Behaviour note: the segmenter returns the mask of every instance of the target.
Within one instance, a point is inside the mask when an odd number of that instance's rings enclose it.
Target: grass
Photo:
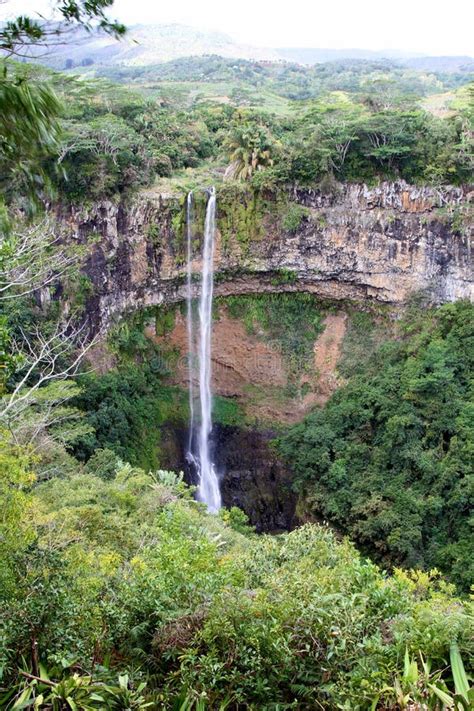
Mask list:
[[[254,88],[243,82],[199,82],[191,81],[187,82],[173,81],[144,81],[139,83],[127,83],[128,88],[140,92],[149,98],[165,100],[178,108],[189,108],[197,104],[207,102],[255,108],[283,117],[293,115],[296,103],[279,95],[264,87]]]

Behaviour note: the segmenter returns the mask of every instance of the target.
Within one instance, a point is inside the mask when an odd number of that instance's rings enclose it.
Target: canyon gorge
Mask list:
[[[216,301],[212,345],[212,392],[242,408],[245,428],[216,423],[212,440],[218,468],[227,473],[221,483],[225,505],[240,505],[259,530],[281,530],[295,525],[297,499],[291,491],[291,471],[277,457],[270,444],[279,427],[298,422],[316,406],[322,406],[344,380],[338,368],[354,313],[369,311],[385,335],[390,332],[403,310],[412,298],[422,298],[429,304],[474,298],[470,222],[473,195],[462,188],[422,188],[399,182],[370,187],[363,185],[332,185],[329,190],[294,188],[286,193],[262,193],[245,187],[221,185],[217,190],[217,228],[214,260]],[[114,358],[103,345],[106,333],[121,319],[139,312],[146,314],[144,333],[159,346],[179,354],[170,370],[169,382],[186,390],[189,375],[186,355],[189,342],[184,311],[174,307],[185,300],[188,287],[196,298],[200,291],[199,277],[187,284],[186,194],[145,191],[128,202],[103,201],[80,210],[58,211],[59,223],[69,239],[88,246],[84,272],[91,284],[86,303],[86,314],[92,333],[101,334],[91,356],[93,366],[103,373],[114,364]],[[320,326],[305,362],[291,368],[279,341],[258,328],[252,331],[226,307],[228,298],[280,293],[312,294],[315,305],[322,306]],[[165,467],[189,471],[186,455],[187,431],[169,428],[164,441]],[[200,275],[206,193],[197,189],[195,194],[196,229],[192,243],[197,247],[191,267],[194,275]],[[157,331],[155,321],[156,309],[174,309],[171,326],[163,334]]]

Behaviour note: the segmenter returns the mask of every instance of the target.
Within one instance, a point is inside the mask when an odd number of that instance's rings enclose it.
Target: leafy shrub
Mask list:
[[[125,366],[116,371],[112,371],[102,376],[92,375],[84,375],[79,378],[81,393],[75,401],[76,406],[85,413],[85,421],[93,428],[93,432],[78,439],[74,446],[74,452],[82,461],[91,457],[96,449],[111,450],[120,458],[149,469],[159,467],[161,426],[165,422],[183,423],[187,418],[187,394],[175,387],[164,385],[160,372],[156,372],[152,358],[150,362],[139,366]]]
[[[105,480],[113,479],[115,477],[120,461],[117,456],[112,450],[105,448],[97,448],[87,462],[85,469],[87,472]]]
[[[303,206],[295,204],[290,204],[282,220],[283,229],[291,233],[293,233],[297,231],[301,225],[304,219],[308,213],[308,209]]]
[[[461,666],[445,669],[453,640],[462,659],[473,649],[468,604],[454,598],[452,589],[434,574],[397,572],[388,578],[374,564],[363,559],[347,541],[339,542],[328,528],[309,524],[282,536],[257,536],[248,531],[245,517],[234,510],[213,517],[191,498],[179,477],[160,471],[154,476],[124,464],[112,481],[85,473],[50,480],[26,492],[15,524],[19,533],[28,525],[30,537],[14,549],[0,549],[13,583],[0,589],[2,630],[1,641],[3,707],[12,708],[15,701],[42,708],[70,697],[78,708],[143,708],[147,702],[158,708],[173,708],[177,700],[211,709],[240,705],[246,708],[368,708],[379,700],[381,709],[396,704],[398,679],[403,680],[405,656],[427,659],[436,678],[420,679],[420,694],[426,694],[432,680],[452,694]],[[122,669],[141,669],[125,682]]]

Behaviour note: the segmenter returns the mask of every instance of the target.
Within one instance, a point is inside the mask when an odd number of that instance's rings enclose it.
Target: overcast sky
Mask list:
[[[438,54],[463,54],[474,55],[473,29],[474,25],[474,0],[317,0],[184,0],[116,0],[110,14],[128,24],[147,23],[182,23],[206,29],[223,31],[239,41],[258,46],[387,49],[397,49]],[[44,11],[52,0],[0,0],[0,19],[15,13],[34,13],[35,9]]]

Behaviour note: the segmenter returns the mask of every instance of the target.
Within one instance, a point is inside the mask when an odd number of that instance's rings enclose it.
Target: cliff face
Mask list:
[[[224,295],[273,291],[308,291],[330,299],[373,300],[396,305],[404,303],[413,292],[425,291],[434,304],[474,296],[471,246],[472,224],[469,219],[472,194],[461,188],[416,188],[398,181],[370,188],[364,185],[340,185],[329,194],[314,190],[296,188],[283,196],[257,195],[245,188],[225,186],[218,190],[218,230],[215,262],[217,295]],[[76,240],[83,241],[94,236],[85,269],[93,285],[93,293],[88,302],[88,315],[95,329],[109,325],[115,317],[129,310],[183,299],[185,295],[184,196],[156,195],[149,191],[128,204],[106,201],[90,208],[61,215]],[[205,195],[196,193],[195,272],[200,273],[199,253]]]
[[[258,532],[276,532],[291,529],[299,522],[296,512],[297,496],[291,487],[292,481],[292,473],[278,458],[270,444],[275,435],[271,430],[223,426],[218,424],[213,426],[213,460],[220,479],[220,486],[223,503],[226,508],[236,506],[242,509]],[[162,467],[184,471],[186,480],[192,484],[197,484],[186,460],[186,452],[188,433],[174,428],[167,431],[167,449],[163,454]]]
[[[289,373],[280,352],[258,334],[249,334],[240,321],[230,317],[224,304],[216,312],[213,337],[213,392],[239,402],[254,427],[214,427],[214,443],[224,504],[241,506],[258,530],[279,530],[294,526],[296,498],[291,492],[291,473],[271,449],[272,425],[278,422],[283,425],[299,420],[317,404],[323,404],[339,384],[337,367],[348,319],[344,300],[402,305],[412,293],[423,290],[434,303],[473,297],[471,242],[473,225],[469,221],[469,193],[461,189],[418,189],[402,183],[385,183],[373,189],[362,185],[340,186],[328,195],[318,190],[294,189],[290,193],[264,196],[244,187],[224,186],[218,190],[218,227],[215,258],[215,294],[220,296],[266,292],[305,291],[342,303],[324,317],[322,332],[314,343],[313,358],[296,381],[296,393],[288,393]],[[94,331],[109,327],[121,314],[144,307],[181,301],[186,293],[185,195],[156,195],[149,191],[127,203],[103,202],[92,207],[59,215],[63,224],[67,224],[74,240],[89,243],[84,269],[94,286],[87,302],[87,314]],[[187,435],[168,428],[163,465],[176,470],[187,468],[183,443]],[[194,274],[199,275],[202,233],[206,196],[201,192],[195,194]],[[173,329],[161,338],[174,350],[186,355],[187,333],[183,318],[177,313]],[[172,381],[186,388],[188,376],[187,367],[173,369]],[[157,338],[153,328],[146,335]],[[99,365],[96,351],[93,364]]]
[[[249,333],[240,319],[229,317],[225,306],[219,306],[214,312],[212,340],[212,394],[232,399],[241,406],[247,420],[254,422],[285,425],[298,422],[317,405],[324,405],[343,380],[337,374],[337,367],[340,357],[348,319],[343,309],[322,318],[322,332],[314,341],[312,351],[293,373],[287,358],[282,353],[281,345],[260,327],[256,333]],[[188,335],[185,316],[178,312],[174,315],[174,326],[164,335],[157,335],[154,323],[145,328],[145,335],[160,346],[180,354],[168,377],[170,382],[186,390],[189,382],[188,357]],[[304,329],[307,325],[300,319],[299,327]]]

